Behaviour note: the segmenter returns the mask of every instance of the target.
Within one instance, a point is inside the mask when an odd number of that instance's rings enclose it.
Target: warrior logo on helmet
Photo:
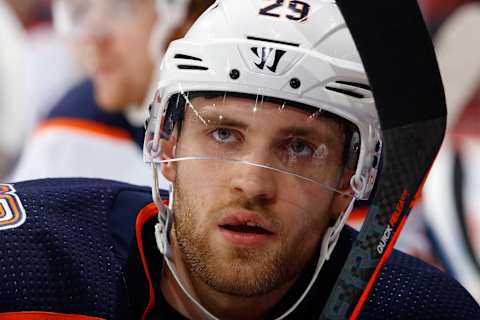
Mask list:
[[[254,54],[259,58],[260,58],[260,62],[255,64],[260,70],[264,70],[265,65],[271,72],[276,72],[278,64],[283,56],[287,51],[272,48],[262,47],[261,48],[257,47],[250,48]],[[268,62],[272,62],[269,65]]]

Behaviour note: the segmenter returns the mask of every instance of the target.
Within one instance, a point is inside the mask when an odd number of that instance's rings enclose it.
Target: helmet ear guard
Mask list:
[[[182,121],[184,114],[184,109],[187,102],[183,94],[176,94],[170,98],[167,104],[167,107],[163,115],[161,122],[161,139],[169,139],[176,126],[180,131]]]

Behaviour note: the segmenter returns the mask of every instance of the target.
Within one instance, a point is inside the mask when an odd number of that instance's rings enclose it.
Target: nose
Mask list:
[[[275,171],[252,164],[240,163],[235,165],[234,175],[231,181],[231,189],[233,193],[242,195],[252,203],[260,204],[264,205],[274,203],[277,193],[277,182],[275,178]]]

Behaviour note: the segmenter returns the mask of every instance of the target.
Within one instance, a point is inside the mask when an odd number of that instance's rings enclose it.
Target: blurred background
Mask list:
[[[52,22],[51,0],[0,0],[0,177],[5,178],[14,168],[19,158],[25,141],[31,134],[36,124],[73,84],[83,76],[83,71],[66,42],[54,30]]]
[[[11,182],[29,179],[60,176],[80,176],[110,178],[145,185],[150,184],[150,173],[142,161],[143,123],[148,105],[154,91],[158,62],[168,42],[183,35],[190,23],[213,2],[202,0],[177,0],[175,11],[161,6],[164,0],[0,0],[0,181]],[[423,191],[422,199],[414,210],[396,247],[453,274],[480,303],[480,0],[418,0],[434,41],[445,89],[449,114],[447,136]],[[361,226],[362,212],[356,212],[349,223],[357,228]],[[167,16],[161,12],[178,12]]]
[[[156,87],[158,70],[162,55],[169,42],[182,36],[196,18],[210,6],[212,0],[0,0],[0,178],[5,181],[17,181],[53,177],[84,177],[113,179],[140,185],[151,185],[151,170],[143,161],[144,124]],[[161,177],[160,186],[168,190],[167,181]]]

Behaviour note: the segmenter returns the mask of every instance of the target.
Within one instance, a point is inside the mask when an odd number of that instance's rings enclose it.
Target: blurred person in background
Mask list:
[[[11,169],[21,150],[22,145],[27,134],[27,132],[25,124],[29,122],[29,114],[27,111],[27,100],[25,96],[26,69],[24,64],[25,56],[26,41],[24,31],[20,22],[11,7],[4,1],[0,0],[0,179],[2,179]]]
[[[448,110],[448,128],[446,137],[424,187],[422,201],[416,208],[413,216],[423,215],[426,222],[427,232],[431,241],[434,254],[442,266],[460,281],[479,302],[480,300],[480,122],[480,34],[480,1],[456,0],[423,0],[423,10],[434,36],[439,64],[444,84]]]
[[[52,16],[52,0],[7,0],[16,12],[27,33],[27,59],[26,63],[29,76],[27,80],[27,93],[33,109],[33,127],[40,120],[45,117],[48,112],[72,86],[80,81],[83,77],[83,71],[69,43],[54,30]],[[48,81],[45,81],[45,75],[48,75]]]
[[[14,181],[50,177],[91,177],[113,179],[143,185],[149,184],[150,170],[143,162],[142,151],[144,132],[143,124],[148,112],[145,101],[150,101],[156,84],[155,61],[160,61],[164,49],[171,40],[181,37],[191,24],[213,1],[203,0],[100,0],[56,0],[54,4],[54,18],[57,29],[71,41],[86,70],[89,79],[71,89],[50,112],[40,124],[26,147],[22,158],[10,180]],[[165,179],[161,186],[167,187]]]
[[[48,112],[71,87],[83,78],[83,73],[71,47],[53,28],[51,10],[52,0],[4,0],[15,13],[25,32],[25,59],[24,64],[28,75],[25,80],[25,94],[29,101],[29,114],[32,122],[27,125],[27,131],[31,131],[39,120],[46,116]],[[44,78],[48,73],[48,81]]]
[[[0,178],[5,179],[11,172],[19,158],[25,140],[30,134],[39,118],[45,115],[48,108],[55,104],[71,85],[78,81],[81,74],[79,66],[68,47],[53,29],[51,18],[50,0],[0,0],[0,35],[1,40],[0,65],[0,126],[1,134],[0,141]],[[48,73],[48,80],[44,77]]]

